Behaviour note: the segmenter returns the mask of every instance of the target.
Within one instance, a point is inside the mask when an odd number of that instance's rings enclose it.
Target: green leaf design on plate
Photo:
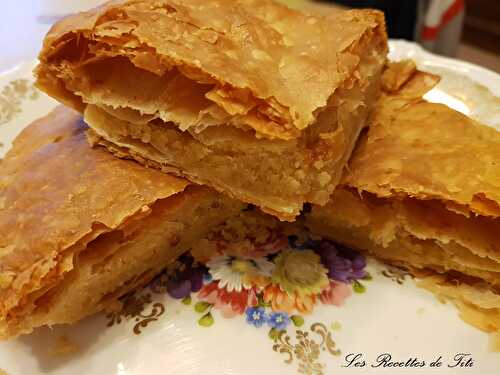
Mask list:
[[[357,280],[355,280],[353,284],[353,289],[355,293],[359,293],[360,294],[365,292],[366,291],[366,287]]]
[[[188,296],[184,298],[180,301],[185,305],[190,305],[192,301],[191,296]]]
[[[295,326],[297,327],[301,327],[304,323],[304,319],[301,316],[297,315],[292,315],[290,318]]]
[[[209,327],[213,325],[214,321],[214,319],[211,313],[209,311],[208,313],[204,315],[198,320],[198,324],[201,326],[205,327]]]
[[[202,313],[206,311],[211,305],[212,304],[202,301],[198,301],[194,306],[194,310],[199,313]]]
[[[271,328],[268,334],[269,338],[275,342],[278,340],[280,333],[276,328]]]
[[[368,273],[365,273],[367,274],[362,278],[362,280],[366,281],[370,281],[374,278]]]
[[[261,293],[260,292],[257,296],[258,301],[257,306],[260,307],[270,307],[271,305],[270,303],[266,303],[263,298],[263,294]]]

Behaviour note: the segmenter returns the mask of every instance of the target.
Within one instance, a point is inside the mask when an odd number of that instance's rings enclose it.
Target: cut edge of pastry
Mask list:
[[[79,250],[70,254],[74,267],[61,274],[51,283],[46,283],[36,290],[19,298],[23,304],[3,312],[0,321],[0,339],[9,339],[32,332],[37,327],[64,324],[72,324],[85,317],[104,310],[112,309],[119,304],[118,298],[145,285],[168,265],[189,249],[213,227],[239,212],[242,208],[240,203],[229,199],[205,187],[190,185],[183,191],[166,198],[160,199],[150,205],[146,213],[142,210],[137,216],[127,219],[117,228],[101,233],[80,246]]]
[[[140,154],[131,147],[135,141],[129,139],[121,141],[121,140],[99,132],[100,128],[94,127],[87,131],[87,135],[90,143],[94,146],[100,146],[104,147],[115,156],[121,158],[134,160],[148,167],[160,170],[165,173],[169,173],[186,178],[195,183],[202,184],[207,182],[199,179],[197,175],[188,172],[162,162],[162,157],[154,147],[141,143],[140,148],[148,151],[147,155]],[[300,205],[291,206],[288,204],[270,207],[268,202],[262,201],[260,206],[261,210],[278,218],[283,221],[293,222],[300,211],[301,207]],[[251,196],[242,191],[235,191],[229,186],[221,182],[219,183],[211,181],[211,187],[220,192],[248,203],[259,205],[260,198],[255,196]],[[108,138],[113,140],[113,142],[106,139]]]
[[[316,124],[308,128],[301,138],[289,141],[279,140],[256,139],[251,132],[231,126],[214,126],[199,133],[183,132],[171,124],[145,121],[145,123],[129,112],[117,112],[102,105],[87,104],[84,111],[84,119],[90,126],[94,141],[103,145],[118,156],[131,159],[163,171],[185,177],[196,183],[205,184],[245,202],[257,205],[264,211],[285,221],[294,221],[305,203],[326,204],[330,195],[339,181],[361,131],[365,126],[370,109],[374,106],[379,87],[379,79],[384,61],[383,57],[370,55],[363,58],[359,66],[364,75],[372,79],[365,82],[354,81],[347,87],[340,87],[326,110],[321,113]],[[374,59],[377,63],[371,64]]]
[[[151,214],[151,208],[155,202],[146,205],[139,211],[126,218],[114,229],[101,224],[94,225],[90,232],[81,237],[76,243],[62,250],[53,257],[42,259],[15,277],[7,278],[4,272],[2,275],[4,283],[2,285],[3,293],[7,294],[4,299],[0,313],[0,338],[5,338],[13,335],[17,335],[16,330],[20,333],[27,333],[27,328],[19,328],[26,324],[25,318],[33,313],[37,309],[36,301],[56,289],[59,284],[73,271],[78,268],[79,257],[85,254],[88,245],[101,236],[111,235],[129,230],[129,226],[137,226],[141,220]],[[13,285],[21,284],[21,289],[13,289]],[[19,325],[15,322],[19,321]]]
[[[365,193],[360,197],[354,189],[338,188],[332,197],[332,202],[324,207],[314,206],[311,213],[306,216],[306,224],[312,230],[338,241],[344,241],[346,246],[366,247],[366,251],[377,257],[392,261],[406,258],[416,268],[428,268],[440,272],[456,271],[486,280],[493,286],[500,287],[500,256],[495,250],[496,235],[500,227],[500,223],[488,218],[466,217],[462,214],[449,211],[442,202],[429,200],[421,202],[410,198],[403,200],[381,198]]]
[[[366,192],[361,198],[354,189],[348,190],[344,189],[336,191],[333,201],[326,207],[313,206],[311,213],[305,214],[304,225],[313,233],[374,257],[383,263],[405,268],[418,279],[416,284],[433,292],[440,300],[453,302],[457,306],[461,319],[479,329],[491,334],[492,348],[498,351],[496,340],[500,337],[500,262],[489,257],[485,248],[471,248],[445,231],[437,225],[422,222],[416,215],[406,215],[401,201],[367,196]],[[441,206],[438,210],[443,214],[467,221],[471,220],[458,213],[451,213]],[[429,210],[426,217],[439,222],[439,215]],[[437,232],[424,230],[426,225],[432,226]],[[433,202],[425,201],[423,210]],[[471,230],[474,234],[478,236],[477,230]],[[499,231],[491,228],[495,234]],[[488,222],[494,219],[485,218]]]
[[[487,333],[493,333],[500,332],[500,294],[483,285],[479,280],[468,283],[460,280],[460,275],[446,275],[430,274],[419,276],[417,271],[417,285],[422,288],[427,289],[443,300],[453,302],[458,309],[462,320],[475,327]]]

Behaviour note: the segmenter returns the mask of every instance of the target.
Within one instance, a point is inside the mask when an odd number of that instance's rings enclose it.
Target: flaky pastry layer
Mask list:
[[[499,251],[489,253],[488,241],[493,240],[496,247],[500,224],[497,220],[487,225],[480,219],[461,225],[455,226],[455,220],[463,223],[470,220],[460,214],[452,213],[445,209],[440,203],[429,201],[418,207],[422,203],[415,200],[404,201],[377,198],[366,193],[361,197],[353,190],[339,188],[335,192],[329,205],[322,207],[313,207],[312,212],[306,216],[306,225],[312,232],[374,256],[387,263],[408,268],[418,277],[418,284],[446,300],[452,301],[459,308],[461,319],[486,332],[500,332],[500,263],[498,259]],[[422,209],[427,211],[422,216]]]
[[[381,67],[385,57],[372,51],[364,53],[359,69],[363,76],[370,78],[365,81],[357,80],[339,88],[332,97],[328,106],[318,117],[317,122],[304,131],[301,137],[291,140],[256,139],[251,131],[224,125],[209,127],[200,132],[180,131],[176,126],[156,120],[139,124],[131,114],[117,112],[105,106],[87,105],[85,112],[85,120],[93,130],[92,142],[106,146],[112,151],[118,146],[121,151],[117,155],[134,159],[167,172],[179,174],[195,182],[206,184],[241,200],[258,206],[283,220],[294,220],[305,202],[324,204],[340,179],[345,165],[354,147],[355,142],[378,95]]]
[[[291,139],[300,136],[301,131],[314,123],[336,89],[350,80],[359,78],[360,46],[387,52],[387,39],[382,12],[359,10],[344,12],[329,18],[304,14],[270,0],[157,0],[111,1],[98,8],[68,17],[57,23],[46,36],[37,70],[38,86],[57,99],[80,110],[85,103],[106,105],[116,110],[126,110],[142,120],[156,118],[173,123],[181,129],[203,129],[209,125],[226,124],[253,129],[258,135],[270,138]]]
[[[390,261],[402,261],[419,269],[431,269],[441,273],[455,271],[470,276],[482,279],[495,288],[500,287],[500,253],[497,242],[500,225],[500,221],[481,217],[467,218],[460,214],[450,212],[438,201],[419,201],[411,198],[404,200],[378,198],[367,193],[360,196],[354,189],[338,188],[332,196],[331,202],[323,207],[315,206],[307,217],[308,225],[312,231],[359,249],[367,251],[380,258]]]
[[[366,137],[362,138],[349,165],[350,173],[346,174],[342,184],[383,197],[413,197],[424,200],[429,199],[441,200],[452,211],[460,212],[467,216],[476,215],[495,217],[500,216],[500,169],[498,165],[500,158],[500,132],[476,121],[442,104],[428,103],[421,96],[432,87],[437,78],[429,74],[415,71],[414,64],[403,62],[386,70],[383,77],[383,93],[370,124],[370,130]]]
[[[206,233],[211,226],[238,212],[242,205],[204,187],[188,186],[186,181],[145,168],[136,163],[115,158],[103,149],[90,149],[84,133],[87,128],[79,115],[70,109],[59,107],[49,115],[27,127],[15,140],[13,146],[1,164],[0,191],[0,338],[6,338],[29,332],[37,326],[74,322],[115,302],[117,298],[147,281]]]
[[[417,71],[411,60],[389,65],[382,78],[383,92],[366,133],[361,139],[349,164],[349,170],[325,207],[315,206],[306,217],[306,224],[313,232],[373,255],[387,262],[409,268],[422,277],[421,284],[444,298],[452,301],[459,307],[464,320],[488,332],[500,332],[500,219],[499,215],[500,173],[496,165],[500,163],[500,133],[440,104],[426,102],[422,97],[437,81],[438,77]]]
[[[237,199],[254,204],[284,220],[294,220],[305,202],[324,204],[338,182],[358,136],[379,93],[380,75],[387,53],[387,37],[382,13],[375,11],[349,11],[327,18],[304,14],[269,0],[153,1],[114,1],[96,9],[66,18],[55,25],[47,35],[36,72],[38,86],[57,99],[85,113],[86,121],[108,146],[113,144],[129,157],[171,173],[175,173],[229,194]]]

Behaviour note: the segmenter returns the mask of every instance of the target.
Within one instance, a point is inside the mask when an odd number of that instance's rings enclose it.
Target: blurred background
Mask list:
[[[330,12],[347,8],[375,8],[384,11],[387,22],[389,37],[414,41],[434,53],[457,58],[478,64],[500,73],[500,0],[328,0],[311,2],[304,0],[281,0],[291,6],[310,9],[319,12]]]

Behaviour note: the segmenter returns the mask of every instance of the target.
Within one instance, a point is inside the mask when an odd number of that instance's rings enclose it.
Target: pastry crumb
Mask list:
[[[8,373],[2,369],[0,367],[0,375],[8,375]]]
[[[80,350],[80,347],[65,336],[59,336],[53,346],[50,349],[50,355],[56,357],[61,356],[65,356],[76,353]]]

